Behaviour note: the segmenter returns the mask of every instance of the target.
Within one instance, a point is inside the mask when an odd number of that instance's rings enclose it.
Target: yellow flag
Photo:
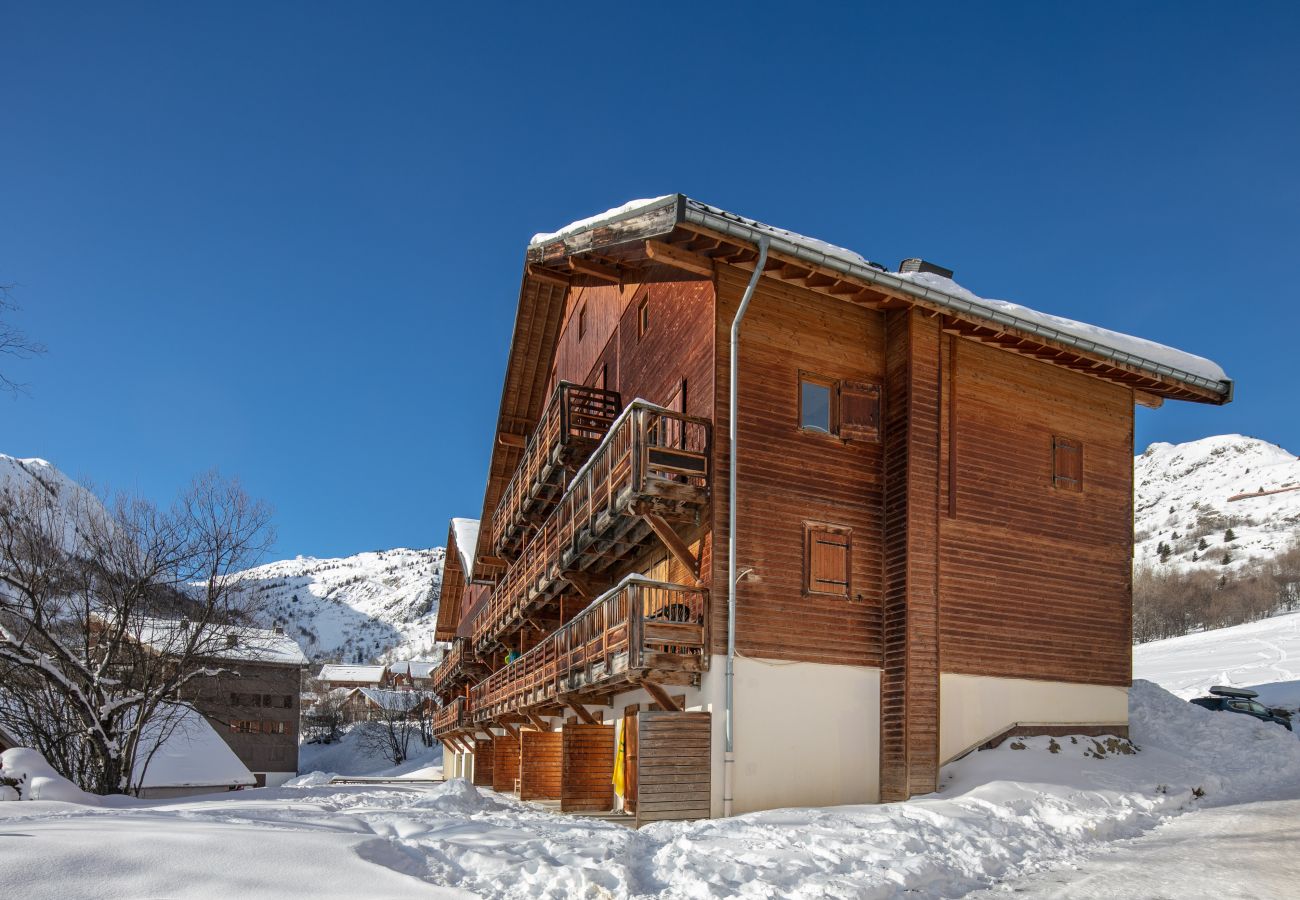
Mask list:
[[[626,730],[621,721],[618,725],[618,742],[612,777],[612,782],[615,792],[621,796],[625,793]]]

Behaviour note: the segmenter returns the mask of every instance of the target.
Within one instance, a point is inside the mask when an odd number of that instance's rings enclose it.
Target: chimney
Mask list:
[[[277,635],[284,635],[285,633],[283,627],[277,624],[273,626],[273,633]]]
[[[902,261],[899,266],[898,273],[912,273],[921,272],[935,274],[951,280],[954,274],[952,270],[919,258],[910,258]]]

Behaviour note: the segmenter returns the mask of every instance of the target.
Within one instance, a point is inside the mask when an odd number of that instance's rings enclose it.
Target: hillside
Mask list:
[[[434,652],[433,632],[437,613],[445,551],[441,547],[430,549],[397,549],[363,553],[344,558],[326,559],[303,557],[266,564],[242,573],[251,582],[265,624],[280,624],[297,639],[311,660],[363,661],[378,656],[389,658],[429,658]]]
[[[1262,703],[1292,710],[1300,708],[1300,613],[1291,613],[1241,625],[1150,642],[1134,647],[1134,677],[1153,681],[1185,700],[1201,695],[1212,685],[1248,687],[1259,691]]]
[[[1135,565],[1184,571],[1211,570],[1217,572],[1239,570],[1251,561],[1275,557],[1288,549],[1300,531],[1300,490],[1229,501],[1233,495],[1274,490],[1291,485],[1300,486],[1300,459],[1279,446],[1241,435],[1221,435],[1181,444],[1155,443],[1135,459]],[[1162,562],[1161,544],[1169,549]]]

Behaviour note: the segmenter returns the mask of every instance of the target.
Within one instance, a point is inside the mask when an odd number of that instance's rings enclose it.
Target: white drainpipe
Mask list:
[[[737,572],[736,554],[737,498],[738,385],[739,373],[738,359],[740,326],[764,269],[768,251],[768,237],[758,237],[758,255],[753,273],[732,323],[730,337],[729,452],[728,595],[727,650],[725,673],[725,744],[724,759],[723,814],[728,817],[733,814],[734,760],[734,713],[733,706]]]

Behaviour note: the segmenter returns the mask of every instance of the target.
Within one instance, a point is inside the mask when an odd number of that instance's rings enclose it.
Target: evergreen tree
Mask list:
[[[1230,526],[1225,532],[1224,537],[1224,542],[1230,542],[1235,541],[1236,537],[1235,533]]]
[[[1225,552],[1222,559],[1222,565],[1228,565],[1232,561],[1232,557],[1229,552]]]
[[[1208,550],[1208,544],[1204,537],[1199,540],[1198,546],[1198,550],[1203,551]]]

